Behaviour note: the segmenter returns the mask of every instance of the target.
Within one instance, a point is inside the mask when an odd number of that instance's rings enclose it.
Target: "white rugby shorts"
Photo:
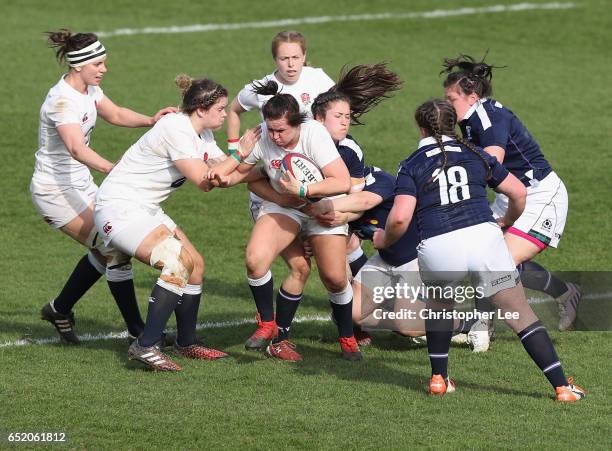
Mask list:
[[[147,236],[159,225],[166,225],[172,233],[177,228],[176,224],[160,207],[153,209],[134,203],[126,202],[114,202],[102,206],[96,205],[94,212],[94,217],[96,228],[105,245],[110,246],[130,256],[134,256],[138,247]]]
[[[485,298],[489,297],[502,290],[516,286],[519,280],[519,274],[516,268],[512,257],[507,247],[500,227],[496,223],[487,222],[457,230],[422,240],[417,249],[419,266],[421,278],[425,284],[437,286],[456,286],[462,283],[467,276],[475,288],[479,287]]]
[[[552,172],[541,181],[532,181],[533,185],[527,188],[527,195],[525,208],[522,214],[507,232],[521,237],[537,245],[541,250],[548,246],[557,248],[565,226],[568,209],[568,195],[565,185],[556,173]],[[502,194],[497,194],[495,200],[490,206],[495,218],[504,217],[508,207],[508,197]]]
[[[370,257],[354,278],[354,281],[372,288],[372,285],[381,286],[393,286],[397,283],[418,286],[422,284],[419,273],[418,258],[399,266],[394,266],[388,263],[377,252]]]
[[[89,181],[82,187],[62,186],[40,183],[33,179],[30,185],[30,189],[32,200],[38,212],[49,225],[54,228],[61,228],[77,217],[94,203],[95,197],[98,187],[93,181],[91,177]]]
[[[300,234],[301,237],[307,237],[315,235],[348,235],[348,225],[346,224],[334,227],[326,227],[322,226],[314,219],[296,209],[282,207],[270,201],[263,200],[262,204],[259,210],[258,219],[264,215],[273,213],[287,216],[299,224],[301,229]]]

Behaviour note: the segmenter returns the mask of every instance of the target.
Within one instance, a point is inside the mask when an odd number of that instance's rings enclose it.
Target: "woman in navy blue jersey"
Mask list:
[[[521,272],[522,281],[527,288],[545,292],[556,299],[560,316],[558,328],[563,331],[571,328],[576,317],[577,307],[581,294],[579,287],[571,283],[566,283],[556,277],[540,265],[530,260],[548,247],[557,247],[564,229],[568,208],[568,196],[565,186],[545,158],[538,144],[515,114],[499,102],[489,97],[492,93],[491,79],[494,66],[476,61],[471,56],[461,55],[454,59],[444,59],[443,72],[448,73],[444,83],[446,97],[456,110],[463,136],[495,157],[505,168],[519,179],[527,189],[526,205],[523,213],[514,224],[501,224],[504,229],[506,242],[516,264]],[[507,198],[499,193],[491,207],[496,218],[502,218],[507,208]]]
[[[370,257],[353,279],[353,321],[357,328],[386,329],[395,331],[405,336],[420,337],[425,334],[425,324],[419,313],[424,308],[419,290],[422,283],[418,272],[417,247],[420,241],[416,222],[411,222],[406,232],[393,244]],[[371,240],[376,229],[385,228],[388,216],[394,204],[395,190],[395,177],[376,167],[370,166],[365,168],[365,185],[362,191],[332,199],[325,199],[310,205],[307,210],[309,214],[315,215],[321,224],[329,227],[348,223],[350,231],[363,240]],[[454,333],[460,333],[469,329],[473,322],[456,319],[453,325]],[[358,341],[360,346],[369,345],[372,340],[368,333],[360,332]],[[392,295],[384,295],[384,291],[394,287],[400,286]],[[392,316],[385,314],[391,310],[396,314]],[[413,311],[410,316],[402,313]]]
[[[373,240],[375,247],[382,249],[390,246],[405,233],[415,212],[421,241],[417,250],[422,281],[431,286],[456,287],[468,276],[479,293],[491,299],[508,326],[516,332],[526,350],[554,387],[558,401],[575,401],[584,397],[584,391],[567,380],[548,334],[527,302],[513,259],[505,243],[500,224],[511,226],[521,215],[525,204],[526,192],[524,185],[494,158],[455,134],[457,116],[451,104],[443,100],[430,100],[416,109],[415,118],[422,138],[416,151],[401,163],[396,183],[396,196],[384,230],[376,231]],[[455,391],[455,384],[447,377],[448,353],[452,334],[453,300],[447,301],[441,296],[428,299],[429,314],[426,323],[427,344],[432,370],[429,393],[441,395]],[[487,202],[486,185],[508,196],[508,207],[504,216],[496,223]]]

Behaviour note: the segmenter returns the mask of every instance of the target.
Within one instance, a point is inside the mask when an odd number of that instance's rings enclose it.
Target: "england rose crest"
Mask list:
[[[307,105],[311,102],[310,95],[307,93],[302,93],[301,96],[302,103],[305,105]]]

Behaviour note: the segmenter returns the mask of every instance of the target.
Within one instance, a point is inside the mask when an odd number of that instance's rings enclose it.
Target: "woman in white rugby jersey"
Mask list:
[[[289,194],[302,205],[306,198],[328,196],[349,192],[351,184],[348,170],[341,158],[327,129],[319,122],[306,119],[294,97],[288,94],[278,94],[278,85],[273,81],[269,81],[264,85],[254,83],[254,88],[259,95],[271,96],[262,109],[265,122],[265,130],[250,156],[227,177],[217,176],[215,170],[210,175],[222,186],[231,186],[262,174],[255,166],[261,160],[263,169],[276,194]],[[349,360],[359,360],[361,355],[352,330],[352,289],[347,277],[345,257],[347,226],[324,227],[296,208],[287,207],[264,199],[247,247],[246,254],[247,279],[259,312],[272,307],[273,281],[270,269],[273,261],[299,237],[308,238],[318,267],[321,279],[328,292],[333,314],[338,326],[342,356]],[[295,350],[295,345],[288,340],[290,327],[302,296],[301,291],[298,296],[282,296],[277,299],[275,322],[271,321],[277,332],[265,350],[268,355],[282,360],[297,361],[303,359]],[[305,186],[288,174],[282,177],[281,161],[289,151],[304,154],[320,168],[325,180]],[[304,252],[301,246],[299,257],[304,258]]]
[[[295,31],[282,31],[275,35],[271,44],[271,51],[276,70],[254,83],[262,85],[271,80],[278,84],[281,93],[291,95],[297,102],[300,111],[308,118],[312,118],[311,106],[315,98],[332,87],[336,83],[320,68],[306,66],[307,43],[303,35]],[[299,238],[280,254],[289,267],[289,273],[279,289],[277,299],[285,298],[290,299],[299,297],[310,274],[310,260],[304,256],[303,245]],[[227,136],[229,150],[237,147],[241,121],[241,114],[254,110],[260,111],[271,95],[256,94],[252,83],[248,83],[238,94],[231,104],[228,114]],[[273,320],[274,301],[272,298],[270,305],[257,313],[258,328],[245,343],[245,347],[250,350],[263,349],[277,332]],[[249,183],[249,205],[253,222],[257,218],[263,199],[273,197],[275,194],[269,184],[262,180]]]
[[[294,31],[282,31],[272,39],[271,50],[276,67],[274,72],[254,82],[261,85],[271,80],[277,83],[281,93],[293,95],[299,106],[300,112],[305,114],[308,119],[313,118],[312,107],[316,98],[334,87],[336,83],[320,68],[306,67],[306,57],[307,47],[305,38],[301,33]],[[303,256],[302,240],[298,239],[280,254],[287,264],[290,272],[279,289],[277,299],[290,299],[300,297],[310,273],[310,259]],[[232,102],[228,116],[228,145],[230,149],[237,144],[240,128],[240,115],[246,111],[261,110],[264,104],[272,96],[257,94],[250,82],[243,88]],[[273,319],[272,312],[274,305],[272,301],[268,308],[257,312],[258,328],[247,341],[245,345],[247,349],[263,349],[277,332]],[[268,183],[262,180],[249,183],[250,196],[249,200],[252,219],[256,221],[263,198],[267,199],[277,197]],[[358,240],[351,240],[347,252],[351,271],[367,259],[360,246]],[[346,150],[358,154],[361,161],[363,154],[358,144],[349,137],[342,142]],[[363,186],[363,175],[357,176],[351,173],[351,178],[355,189]]]
[[[225,353],[203,346],[196,338],[197,315],[200,302],[204,267],[204,260],[183,232],[164,212],[160,205],[187,179],[206,192],[212,187],[206,176],[213,162],[219,163],[215,170],[224,175],[236,167],[241,159],[251,151],[260,134],[260,129],[248,130],[240,143],[240,149],[233,152],[235,158],[227,158],[215,143],[213,132],[222,126],[226,117],[227,91],[223,86],[209,79],[192,80],[185,76],[178,76],[176,82],[183,91],[181,112],[168,114],[129,148],[102,184],[96,196],[95,217],[96,227],[105,244],[156,268],[161,269],[161,274],[155,285],[149,298],[147,318],[143,334],[132,343],[128,351],[128,357],[142,362],[151,368],[163,371],[181,371],[180,367],[161,352],[157,345],[170,315],[175,312],[177,323],[177,334],[175,349],[178,353],[189,358],[210,360],[226,357]]]
[[[107,174],[114,165],[90,147],[90,139],[98,115],[111,124],[126,127],[151,127],[160,117],[176,108],[166,108],[149,117],[116,105],[103,92],[99,86],[106,71],[106,50],[93,33],[72,33],[67,29],[54,32],[47,32],[49,45],[57,49],[56,55],[59,62],[67,62],[69,69],[49,91],[40,110],[39,142],[34,171],[30,187],[33,202],[38,212],[51,227],[56,228],[90,249],[89,253],[80,260],[60,294],[41,310],[42,319],[52,322],[63,341],[76,344],[79,340],[73,329],[74,319],[72,308],[91,286],[105,273],[111,291],[127,325],[129,334],[135,336],[141,333],[144,325],[136,301],[133,284],[133,276],[129,262],[115,259],[111,249],[105,249],[97,238],[93,218],[93,201],[97,188],[89,169]]]

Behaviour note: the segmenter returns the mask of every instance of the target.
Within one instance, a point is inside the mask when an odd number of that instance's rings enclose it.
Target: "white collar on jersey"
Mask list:
[[[427,137],[423,138],[419,141],[418,148],[421,148],[425,146],[433,144],[437,144],[437,142],[434,137]],[[442,136],[442,141],[444,142],[453,141],[453,139],[445,135]]]
[[[476,110],[479,106],[481,106],[484,102],[488,100],[487,98],[481,98],[473,105],[472,105],[463,118],[458,121],[460,121],[468,119]]]

